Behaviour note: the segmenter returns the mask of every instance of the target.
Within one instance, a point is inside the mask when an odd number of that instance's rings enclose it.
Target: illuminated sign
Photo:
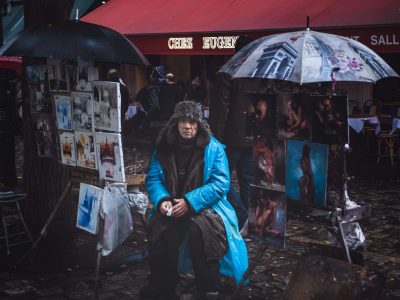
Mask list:
[[[182,37],[176,38],[172,37],[168,39],[168,45],[169,49],[193,49],[193,38],[191,37]]]
[[[235,46],[236,42],[239,37],[240,36],[219,36],[217,37],[203,37],[203,49],[231,49],[235,48]]]

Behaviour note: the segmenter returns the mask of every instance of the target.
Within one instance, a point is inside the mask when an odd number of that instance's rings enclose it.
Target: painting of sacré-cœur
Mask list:
[[[98,217],[100,206],[102,194],[103,190],[97,187],[89,185],[84,183],[80,183],[79,199],[77,217],[77,222],[76,226],[79,228],[89,232],[93,234],[96,234],[98,230]]]

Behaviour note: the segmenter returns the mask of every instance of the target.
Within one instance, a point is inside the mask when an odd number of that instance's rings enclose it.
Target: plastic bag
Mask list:
[[[126,190],[126,184],[120,183],[114,183],[104,188],[104,193],[101,211],[100,214],[104,221],[104,230],[102,240],[102,255],[107,256],[121,244],[122,244],[129,235],[133,228],[132,223],[132,219],[127,191]]]
[[[129,202],[130,206],[134,211],[139,213],[140,214],[144,215],[146,212],[149,201],[147,196],[141,192],[137,186],[133,186],[135,187],[130,187],[128,191],[129,198]]]

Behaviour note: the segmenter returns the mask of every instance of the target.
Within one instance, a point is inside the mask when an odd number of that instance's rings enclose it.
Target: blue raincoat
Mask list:
[[[228,245],[228,249],[225,255],[220,261],[220,273],[226,276],[233,277],[238,285],[248,267],[248,260],[247,249],[244,241],[239,232],[236,214],[233,208],[227,200],[226,195],[229,189],[230,185],[229,167],[223,145],[211,136],[209,144],[206,146],[204,154],[204,163],[203,186],[195,189],[185,194],[184,197],[189,201],[191,206],[195,212],[199,212],[206,208],[212,208],[221,218],[224,224],[226,232]],[[156,153],[154,153],[150,163],[146,179],[146,187],[153,205],[153,213],[158,206],[160,201],[171,196],[166,187],[164,174],[161,166],[156,157]],[[187,262],[182,256],[187,257],[186,248],[181,246],[180,256],[179,271],[187,271],[188,267]]]

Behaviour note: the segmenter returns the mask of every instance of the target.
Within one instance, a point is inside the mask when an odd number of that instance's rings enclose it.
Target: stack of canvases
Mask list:
[[[287,208],[286,199],[311,206],[320,207],[337,208],[340,195],[343,191],[344,165],[343,157],[336,150],[329,153],[329,149],[338,149],[348,141],[347,112],[347,96],[311,96],[317,93],[311,90],[301,93],[289,92],[290,88],[273,93],[252,92],[247,95],[252,98],[253,106],[247,115],[249,119],[248,124],[254,128],[248,132],[252,132],[255,139],[253,154],[256,161],[256,182],[252,188],[249,206],[248,231],[271,245],[284,248],[285,242],[286,212]],[[328,191],[335,196],[328,197]]]
[[[121,136],[121,119],[120,108],[121,104],[120,83],[114,82],[99,81],[99,71],[93,63],[78,60],[77,63],[56,59],[47,59],[47,64],[28,65],[26,70],[31,100],[31,111],[33,115],[39,157],[59,157],[62,164],[87,169],[98,170],[100,179],[121,182],[125,182],[125,177]],[[104,193],[100,193],[98,188],[81,185],[77,226],[91,233],[97,233],[97,216],[101,207],[100,202]],[[57,134],[55,128],[59,129]]]

